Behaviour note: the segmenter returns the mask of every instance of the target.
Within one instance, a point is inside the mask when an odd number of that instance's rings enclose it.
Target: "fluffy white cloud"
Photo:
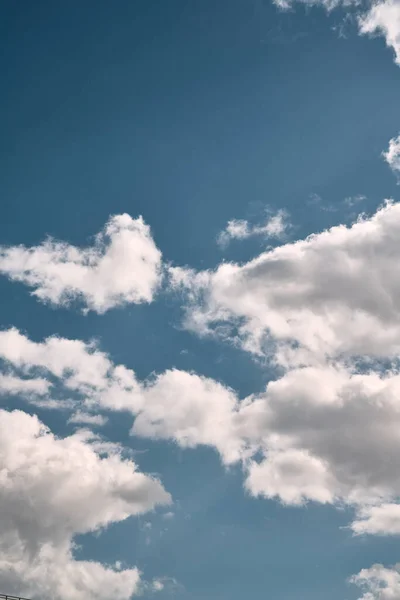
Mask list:
[[[194,447],[198,445],[215,446],[226,464],[238,461],[244,454],[244,441],[236,430],[236,424],[233,417],[238,408],[238,400],[233,391],[212,380],[195,374],[177,370],[170,370],[159,376],[149,384],[144,386],[142,407],[135,420],[132,432],[143,437],[173,439],[183,447]]]
[[[359,18],[360,33],[365,34],[372,34],[377,33],[382,34],[385,38],[387,46],[394,50],[395,58],[395,62],[400,65],[400,0],[382,0],[384,1],[374,3],[368,11]]]
[[[389,147],[387,151],[383,153],[385,159],[394,173],[400,175],[400,135],[391,139],[389,142]]]
[[[134,417],[132,434],[148,438],[173,440],[184,448],[205,445],[215,447],[225,464],[242,461],[247,475],[246,486],[252,494],[278,498],[285,503],[298,504],[308,500],[333,503],[346,502],[361,506],[366,503],[392,502],[400,492],[400,480],[396,467],[400,446],[398,435],[399,421],[400,376],[394,370],[384,374],[371,371],[361,374],[344,365],[323,363],[305,367],[293,368],[268,385],[265,392],[240,401],[233,391],[214,380],[178,370],[169,370],[146,381],[138,381],[134,372],[121,365],[115,366],[108,356],[95,347],[76,340],[50,338],[41,342],[33,342],[16,330],[0,331],[0,358],[6,359],[7,369],[22,369],[28,375],[39,370],[41,377],[55,377],[59,387],[74,391],[75,400],[70,407],[74,412],[69,421],[101,425],[104,421],[103,410],[128,410]],[[250,458],[261,453],[265,458],[256,461]],[[42,397],[43,407],[47,399]]]
[[[387,568],[380,564],[374,564],[371,568],[362,570],[356,575],[351,578],[351,582],[356,584],[364,591],[363,596],[358,600],[400,600],[400,565],[396,565],[392,568]]]
[[[268,251],[246,264],[222,264],[214,271],[197,272],[180,268],[171,269],[172,285],[187,293],[187,325],[196,331],[229,337],[250,351],[268,353],[284,372],[267,386],[265,393],[232,403],[230,417],[226,420],[229,437],[212,444],[220,451],[223,444],[239,439],[237,446],[247,474],[246,487],[253,494],[278,499],[287,504],[300,504],[308,500],[331,503],[349,503],[359,508],[359,515],[352,527],[355,532],[383,531],[383,513],[368,513],[361,512],[366,507],[388,511],[400,495],[400,482],[396,465],[399,452],[400,377],[397,362],[400,346],[400,276],[398,267],[400,256],[400,204],[387,203],[372,216],[361,218],[350,227],[339,226],[297,242],[284,245]]]
[[[286,231],[289,226],[287,218],[287,213],[283,210],[279,210],[276,214],[272,215],[263,225],[252,225],[246,220],[233,220],[229,221],[225,229],[218,235],[217,242],[222,247],[226,247],[232,239],[236,239],[241,240],[257,236],[262,236],[266,238],[280,238]]]
[[[400,495],[400,479],[397,468],[397,457],[400,451],[399,429],[400,425],[400,374],[380,375],[376,373],[354,374],[343,367],[326,366],[295,369],[267,385],[266,393],[243,403],[235,418],[240,422],[239,429],[244,438],[264,449],[265,458],[259,462],[249,461],[246,486],[254,494],[271,498],[276,497],[285,503],[298,504],[308,500],[331,503],[342,502],[363,506],[394,500]],[[360,519],[370,518],[374,513],[362,513]]]
[[[368,506],[361,509],[358,514],[356,520],[350,525],[355,534],[395,535],[400,535],[400,505],[396,504],[382,504],[379,506]]]
[[[161,280],[161,253],[156,246],[151,236],[150,230],[141,217],[133,220],[127,213],[110,218],[103,231],[97,235],[94,247],[81,248],[50,239],[35,247],[27,248],[23,246],[0,247],[0,272],[13,280],[22,282],[35,289],[32,294],[41,300],[57,305],[67,305],[76,299],[82,301],[87,310],[103,313],[111,308],[128,303],[136,303],[151,302]]]
[[[18,388],[17,392],[31,402],[39,403],[43,407],[76,409],[69,422],[102,425],[106,419],[98,410],[128,411],[136,416],[132,433],[145,437],[163,439],[173,439],[183,447],[192,447],[202,444],[214,445],[227,463],[239,459],[242,442],[230,426],[231,415],[236,410],[238,401],[234,393],[219,383],[192,373],[176,370],[170,370],[147,381],[139,382],[134,372],[122,365],[114,365],[108,356],[92,344],[87,344],[79,340],[51,337],[36,343],[15,329],[0,331],[0,356],[7,371],[13,370],[26,375],[40,373],[41,379],[26,379],[20,384],[21,379],[14,375],[4,376],[4,381],[11,381]],[[74,391],[74,400],[65,401],[47,397],[36,400],[32,388],[27,396],[25,386],[40,386],[39,392],[42,396],[49,387],[52,377],[66,393]],[[0,390],[2,380],[0,374]]]
[[[95,347],[76,340],[50,338],[41,342],[33,342],[16,330],[0,331],[0,356],[6,361],[7,369],[20,369],[28,376],[32,372],[53,378],[67,391],[73,389],[76,400],[71,407],[74,411],[70,421],[101,425],[104,421],[103,410],[123,410],[131,412],[134,418],[132,434],[148,438],[173,440],[182,447],[211,446],[217,450],[225,464],[243,461],[246,477],[246,487],[252,494],[278,499],[285,504],[300,504],[309,500],[326,503],[347,503],[356,506],[360,512],[352,527],[355,532],[378,530],[376,513],[363,513],[362,509],[395,502],[400,493],[400,479],[397,468],[397,458],[400,452],[398,432],[400,425],[400,376],[396,371],[356,373],[355,366],[321,363],[293,368],[269,383],[264,393],[251,396],[241,401],[232,390],[213,380],[179,370],[169,370],[146,381],[138,381],[134,372],[121,365],[114,365],[108,356]]]
[[[169,503],[170,497],[159,481],[137,471],[136,466],[132,461],[122,459],[116,447],[108,447],[87,431],[62,439],[57,438],[35,417],[19,411],[9,412],[0,409],[0,580],[7,589],[17,589],[27,596],[78,600],[115,597],[121,600],[129,598],[138,589],[140,574],[136,568],[121,570],[94,562],[74,560],[73,551],[73,539],[76,534],[95,531],[112,523],[152,509],[155,505]]]
[[[94,345],[85,343],[81,341],[55,337],[49,337],[43,342],[34,342],[14,328],[0,331],[0,357],[8,367],[18,369],[24,373],[28,373],[34,371],[47,372],[58,378],[62,378],[66,387],[75,390],[83,388],[88,390],[103,386],[106,380],[112,364],[106,355],[98,350]]]
[[[341,225],[297,242],[286,244],[265,252],[246,264],[223,263],[214,271],[197,272],[177,267],[170,269],[172,286],[188,293],[186,326],[200,333],[215,333],[230,337],[247,349],[257,353],[273,351],[280,364],[308,364],[343,355],[397,356],[400,350],[400,273],[398,267],[400,252],[398,241],[400,234],[400,204],[387,203],[371,217],[361,219],[350,227]]]

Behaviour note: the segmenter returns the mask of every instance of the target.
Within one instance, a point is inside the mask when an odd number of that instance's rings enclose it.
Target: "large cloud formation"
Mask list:
[[[400,374],[398,358],[400,350],[400,247],[400,204],[387,202],[370,217],[362,216],[350,227],[341,225],[299,241],[268,250],[246,264],[223,263],[214,270],[198,272],[180,267],[170,269],[171,286],[186,297],[185,326],[201,335],[211,335],[228,340],[257,355],[267,357],[277,368],[278,379],[269,383],[265,391],[235,404],[230,429],[238,439],[246,477],[245,486],[251,494],[277,499],[286,504],[296,505],[309,501],[353,506],[355,515],[350,527],[355,534],[393,535],[400,533],[400,481],[397,464],[400,447]],[[365,591],[362,600],[400,600],[399,569],[376,565],[361,572],[351,580]],[[397,140],[392,140],[387,160],[394,166]]]
[[[94,562],[76,560],[73,555],[73,539],[76,534],[95,531],[112,523],[150,510],[156,505],[170,502],[169,495],[158,481],[137,471],[136,466],[132,461],[122,459],[117,448],[104,444],[88,432],[81,431],[67,438],[57,438],[35,417],[20,411],[8,412],[0,409],[0,578],[6,589],[19,590],[21,594],[34,597],[78,600],[115,598],[119,600],[126,600],[139,591],[140,573],[136,568],[120,569],[116,566],[107,566]]]
[[[300,364],[315,364],[330,358],[359,355],[396,357],[400,349],[400,285],[398,241],[400,234],[400,204],[388,202],[369,218],[362,218],[350,227],[341,225],[294,243],[289,243],[263,253],[253,260],[242,265],[229,263],[222,264],[214,271],[197,272],[179,267],[170,269],[173,287],[188,292],[189,303],[186,322],[189,327],[201,333],[222,331],[224,335],[230,334],[246,348],[258,353],[272,349],[278,361],[285,366]]]
[[[299,505],[308,501],[353,506],[354,519],[350,526],[355,534],[386,535],[400,530],[400,480],[397,463],[400,447],[400,375],[398,361],[400,331],[399,274],[400,204],[386,203],[373,216],[361,218],[350,227],[339,226],[303,240],[276,247],[244,265],[222,263],[215,271],[195,272],[189,269],[171,269],[172,286],[182,291],[187,303],[186,323],[197,331],[232,339],[251,352],[266,354],[278,368],[276,380],[269,382],[264,392],[240,399],[235,392],[219,382],[174,368],[141,382],[132,369],[116,364],[95,344],[55,337],[35,342],[14,328],[0,332],[0,390],[4,395],[17,393],[27,401],[70,410],[70,422],[82,420],[101,426],[108,411],[126,411],[132,414],[132,434],[149,438],[171,440],[183,447],[214,446],[225,464],[241,463],[245,477],[245,486],[252,495],[279,499],[283,504]],[[65,556],[74,565],[70,544],[74,533],[102,525],[102,521],[75,525],[69,534]],[[356,581],[374,587],[366,575]],[[79,438],[80,445],[90,443]]]
[[[130,303],[151,302],[161,280],[161,253],[156,246],[151,236],[150,230],[141,217],[133,220],[127,213],[111,217],[105,226],[103,231],[97,235],[94,246],[86,248],[79,248],[66,243],[50,239],[37,246],[29,248],[22,246],[0,247],[0,272],[13,280],[22,282],[35,289],[32,294],[41,300],[56,305],[67,305],[76,299],[83,302],[86,310],[103,313],[114,307]]]

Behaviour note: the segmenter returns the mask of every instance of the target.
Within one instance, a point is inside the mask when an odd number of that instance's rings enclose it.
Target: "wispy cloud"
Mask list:
[[[279,210],[268,218],[263,224],[255,225],[250,224],[248,220],[239,220],[235,219],[228,221],[227,225],[224,230],[219,233],[217,240],[220,247],[225,248],[229,244],[231,240],[242,240],[258,236],[268,238],[281,238],[290,226],[286,210]]]
[[[396,137],[392,138],[389,142],[389,146],[387,151],[383,152],[383,156],[386,161],[394,173],[398,176],[400,176],[400,134]]]

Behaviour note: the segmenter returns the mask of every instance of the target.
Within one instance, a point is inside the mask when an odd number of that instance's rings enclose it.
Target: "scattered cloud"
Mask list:
[[[312,205],[310,206],[316,207],[320,210],[324,212],[336,212],[337,208],[333,205],[326,202],[323,199],[319,194],[313,193],[308,197],[307,204]]]
[[[269,217],[265,223],[261,225],[252,225],[246,220],[233,220],[229,221],[225,229],[218,235],[217,240],[218,244],[224,249],[232,239],[243,240],[251,237],[262,236],[266,238],[281,238],[286,232],[289,226],[287,211],[279,210],[276,213]]]
[[[391,139],[389,142],[389,147],[387,151],[383,153],[384,158],[392,170],[396,175],[400,176],[400,135]]]
[[[127,213],[111,217],[102,231],[97,235],[94,246],[81,248],[66,243],[49,239],[37,246],[28,248],[23,246],[0,246],[0,273],[15,281],[19,281],[34,289],[32,295],[43,301],[58,306],[68,306],[75,300],[81,301],[86,311],[91,310],[101,314],[112,308],[129,303],[137,303],[151,302],[161,280],[161,255],[152,238],[150,230],[141,217],[133,220]]]
[[[115,446],[112,453],[105,454],[108,447],[86,430],[65,438],[57,438],[36,418],[20,411],[8,412],[0,409],[0,502],[2,509],[2,518],[0,522],[0,577],[6,589],[14,589],[29,597],[56,598],[72,600],[105,599],[111,596],[120,600],[126,600],[139,589],[140,573],[136,568],[120,569],[95,562],[76,560],[73,555],[74,535],[96,531],[108,525],[151,510],[158,504],[168,504],[171,498],[158,480],[139,472],[132,461],[122,459]]]
[[[354,196],[349,196],[345,198],[344,203],[347,207],[352,208],[358,205],[366,200],[366,196],[361,194],[358,194]]]

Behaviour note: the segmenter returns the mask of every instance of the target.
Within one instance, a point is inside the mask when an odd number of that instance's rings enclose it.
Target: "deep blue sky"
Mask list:
[[[300,8],[283,13],[264,0],[183,0],[53,1],[4,0],[0,8],[1,136],[1,244],[37,244],[47,235],[84,246],[102,227],[110,214],[125,212],[145,218],[166,261],[198,267],[213,267],[224,258],[244,260],[260,249],[259,242],[232,244],[224,256],[214,239],[230,218],[259,219],[265,205],[290,211],[294,239],[337,223],[351,221],[351,212],[342,201],[349,196],[366,194],[363,210],[372,211],[385,197],[398,196],[397,182],[379,155],[399,129],[400,74],[382,40],[363,38],[348,24],[345,39],[336,30],[344,15]],[[276,503],[246,498],[239,470],[225,473],[211,450],[181,451],[171,445],[132,440],[125,418],[113,417],[106,434],[146,453],[136,455],[142,469],[157,473],[177,501],[175,518],[167,523],[157,514],[113,526],[99,537],[83,537],[80,556],[140,565],[146,577],[164,575],[176,578],[183,587],[176,596],[185,600],[234,600],[265,597],[277,600],[353,600],[358,592],[346,584],[346,577],[375,562],[396,562],[395,540],[355,539],[342,526],[348,522],[348,515],[330,508],[286,509]],[[1,326],[14,325],[38,340],[53,333],[68,337],[96,338],[114,360],[132,367],[142,377],[175,366],[217,378],[245,394],[262,389],[269,374],[241,351],[196,338],[179,328],[180,312],[174,298],[168,297],[151,305],[112,310],[102,316],[46,307],[30,297],[25,287],[0,280]],[[41,418],[62,431],[61,418],[43,411]],[[153,522],[148,544],[142,522]],[[314,194],[322,199],[316,206],[309,200]],[[160,599],[172,597],[168,590],[159,594]]]

